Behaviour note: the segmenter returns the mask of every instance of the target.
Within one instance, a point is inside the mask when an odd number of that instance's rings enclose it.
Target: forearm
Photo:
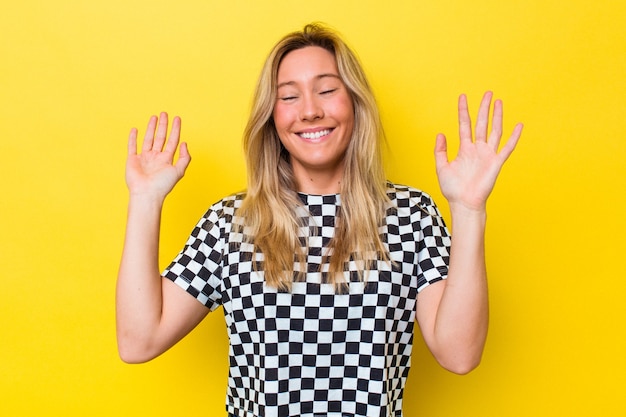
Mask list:
[[[129,203],[127,225],[124,247],[118,276],[116,296],[116,312],[118,347],[122,357],[128,357],[133,355],[132,351],[141,350],[149,350],[150,341],[154,337],[161,318],[162,306],[162,286],[158,263],[159,228],[162,205],[162,200],[157,198],[148,198],[144,196],[132,196]]]
[[[440,361],[447,363],[459,373],[464,373],[474,368],[480,362],[486,338],[488,325],[488,298],[484,246],[486,215],[484,210],[471,210],[451,206],[453,233],[448,278],[438,309],[433,331]]]

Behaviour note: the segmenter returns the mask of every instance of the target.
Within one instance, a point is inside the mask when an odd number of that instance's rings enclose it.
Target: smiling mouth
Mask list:
[[[332,131],[332,129],[326,129],[315,132],[308,132],[298,133],[298,137],[299,136],[304,139],[314,140],[330,134]]]

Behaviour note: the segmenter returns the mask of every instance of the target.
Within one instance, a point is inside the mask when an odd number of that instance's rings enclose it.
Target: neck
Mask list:
[[[330,172],[326,170],[316,170],[306,169],[302,167],[294,167],[294,174],[296,182],[297,191],[307,194],[323,195],[328,194],[338,194],[341,189],[341,182],[343,175],[343,170],[337,170]]]

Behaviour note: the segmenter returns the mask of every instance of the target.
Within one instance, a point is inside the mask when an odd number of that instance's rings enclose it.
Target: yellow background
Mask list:
[[[181,247],[192,227],[211,202],[246,185],[240,139],[255,81],[264,57],[278,37],[311,21],[323,21],[338,29],[359,54],[377,93],[389,141],[387,156],[389,178],[430,192],[449,215],[436,183],[432,153],[436,132],[443,131],[456,143],[456,99],[460,92],[468,93],[473,114],[486,88],[504,100],[507,132],[519,120],[526,124],[522,141],[503,172],[489,205],[488,252],[492,322],[483,364],[469,376],[459,377],[439,369],[421,342],[417,343],[405,399],[405,416],[625,416],[626,356],[626,269],[624,263],[626,152],[626,29],[626,6],[620,1],[553,0],[319,1],[14,1],[2,0],[0,19],[0,275],[0,415],[7,416],[163,416],[223,416],[227,368],[227,343],[221,311],[212,315],[184,341],[151,364],[126,366],[117,358],[114,328],[114,284],[122,243],[127,196],[123,178],[127,132],[135,125],[143,131],[149,115],[165,110],[183,117],[183,133],[194,159],[186,177],[169,198],[163,218],[161,263],[165,265]]]

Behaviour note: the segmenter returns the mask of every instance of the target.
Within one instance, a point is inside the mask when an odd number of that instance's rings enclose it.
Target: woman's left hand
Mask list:
[[[459,98],[458,108],[460,143],[459,152],[454,160],[448,161],[446,137],[442,134],[437,135],[435,150],[435,159],[437,173],[441,190],[451,207],[459,205],[469,210],[484,210],[487,199],[493,188],[498,175],[504,163],[513,151],[520,137],[523,125],[519,122],[506,142],[499,151],[502,134],[503,107],[501,100],[496,100],[493,107],[492,131],[488,133],[489,118],[493,93],[486,91],[481,103],[473,137],[466,96],[462,94]]]

